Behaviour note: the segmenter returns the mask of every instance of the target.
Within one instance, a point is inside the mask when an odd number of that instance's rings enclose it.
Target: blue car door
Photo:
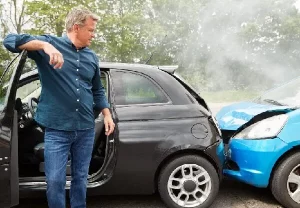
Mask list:
[[[1,76],[0,81],[0,207],[3,208],[15,206],[19,203],[19,189],[18,166],[18,133],[17,114],[15,110],[15,98],[18,82],[27,57],[27,52],[23,51],[12,61],[4,71]]]

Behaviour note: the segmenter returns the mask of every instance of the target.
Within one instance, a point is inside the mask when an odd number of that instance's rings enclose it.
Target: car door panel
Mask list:
[[[138,190],[139,193],[151,194],[154,188],[148,185],[153,182],[158,165],[162,161],[166,154],[169,154],[170,149],[180,147],[184,144],[189,144],[198,143],[200,147],[202,143],[208,140],[196,140],[191,133],[191,128],[195,123],[199,122],[203,123],[208,122],[206,117],[192,105],[191,106],[169,105],[158,105],[156,106],[131,106],[123,107],[117,106],[116,111],[118,119],[118,127],[119,131],[118,144],[118,161],[112,182],[110,184],[110,188],[116,186],[121,183],[126,185],[118,188],[118,192],[132,194],[137,193],[136,187],[144,187],[143,190]],[[124,181],[123,178],[133,179]],[[203,143],[203,146],[208,145]],[[134,175],[134,180],[132,177]]]
[[[1,183],[0,190],[0,200],[1,207],[6,207],[10,206],[10,192],[6,191],[10,189],[10,177],[9,162],[8,163],[9,159],[8,157],[10,154],[9,148],[10,144],[9,144],[6,139],[3,139],[2,132],[3,132],[1,127],[0,132],[0,185]]]
[[[19,203],[19,189],[18,166],[18,151],[17,114],[14,109],[15,105],[15,98],[18,82],[27,57],[27,53],[28,52],[24,51],[14,59],[5,72],[9,73],[12,72],[9,76],[9,80],[5,80],[4,77],[1,77],[1,88],[5,88],[6,92],[5,99],[3,103],[3,108],[0,115],[0,180],[1,184],[0,189],[0,207],[4,208],[14,206]],[[7,82],[9,81],[8,86]]]
[[[122,121],[131,120],[129,121],[136,120],[151,120],[172,119],[176,119],[193,118],[200,117],[204,116],[203,112],[199,111],[198,105],[194,104],[190,104],[192,105],[156,105],[150,106],[152,105],[146,105],[144,106],[140,105],[124,107],[117,106],[117,112],[119,120]]]
[[[12,132],[11,149],[11,155],[10,166],[11,174],[10,172],[11,182],[11,206],[15,206],[19,204],[19,178],[18,159],[18,127],[17,112],[18,111],[14,110],[13,128]]]

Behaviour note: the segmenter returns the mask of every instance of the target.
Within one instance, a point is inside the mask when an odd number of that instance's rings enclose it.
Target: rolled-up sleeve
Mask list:
[[[18,47],[26,43],[35,39],[33,36],[26,34],[20,34],[22,35],[16,34],[10,34],[6,36],[3,42],[3,44],[7,49],[8,50],[14,53],[20,53],[22,50]]]
[[[99,63],[98,59],[96,57],[97,69],[97,70],[93,78],[93,80],[92,85],[93,83],[92,89],[94,101],[94,109],[98,111],[102,111],[105,108],[109,108],[110,106],[108,102],[105,94],[105,90],[101,82],[100,76],[100,72]]]
[[[28,34],[10,34],[6,36],[3,42],[3,44],[6,48],[8,50],[14,53],[19,53],[23,50],[19,49],[20,46],[29,42],[33,40],[38,40],[51,43],[53,42],[50,36],[48,35],[33,36]],[[38,50],[36,51],[28,51],[28,57],[35,60],[39,59],[39,58],[44,56],[45,54],[43,50]]]

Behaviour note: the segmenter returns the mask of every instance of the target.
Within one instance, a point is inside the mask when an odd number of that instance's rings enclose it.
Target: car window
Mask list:
[[[107,97],[108,88],[107,85],[107,80],[105,74],[101,74],[101,81],[103,88],[104,86],[106,97]]]
[[[125,72],[121,72],[119,71],[114,73],[113,81],[115,90],[115,103],[118,105],[146,104],[165,103],[169,102],[169,100],[162,90],[153,82],[149,79],[144,76],[135,73]]]
[[[7,101],[8,95],[8,93],[12,79],[11,81],[11,77],[12,78],[14,73],[13,73],[15,69],[16,69],[19,64],[20,60],[22,56],[20,55],[19,55],[14,58],[14,59],[9,65],[7,69],[2,73],[0,83],[0,110],[3,110],[4,106]]]
[[[300,106],[300,77],[297,77],[289,82],[274,89],[268,91],[255,100],[259,102],[264,102],[264,101],[272,103],[277,104],[292,106]]]
[[[23,103],[24,102],[27,102],[29,98],[36,97],[34,98],[38,98],[40,96],[41,92],[41,85],[40,80],[35,80],[22,86],[17,89],[16,97],[21,99]],[[104,74],[101,74],[101,82],[105,90],[107,97],[107,82],[106,78]]]
[[[40,80],[35,80],[18,88],[16,95],[16,97],[21,99],[23,103],[24,102],[27,102],[29,98],[36,97],[34,98],[38,98],[41,92],[41,85]]]

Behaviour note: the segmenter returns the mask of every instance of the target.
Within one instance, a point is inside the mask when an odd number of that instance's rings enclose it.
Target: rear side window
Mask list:
[[[113,81],[115,94],[115,103],[118,105],[146,104],[168,103],[169,101],[168,97],[165,94],[153,81],[146,77],[140,74],[128,72],[114,71]]]

